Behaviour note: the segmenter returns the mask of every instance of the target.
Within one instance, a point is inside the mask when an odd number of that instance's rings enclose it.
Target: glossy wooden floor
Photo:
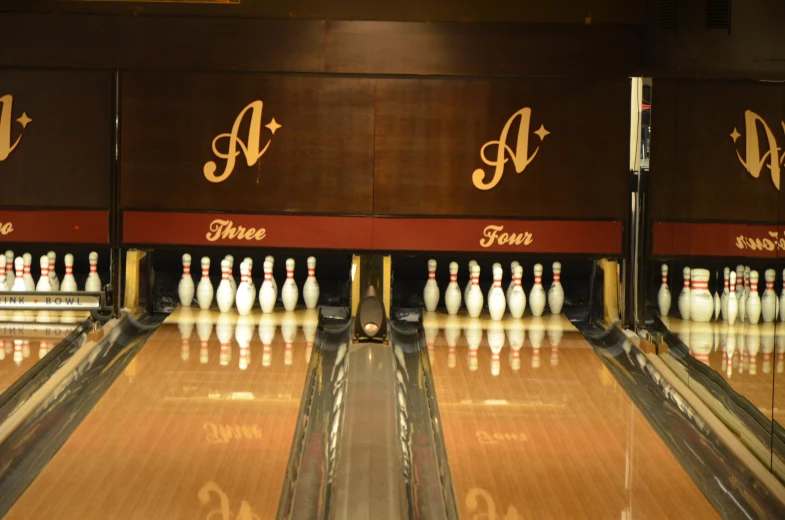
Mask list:
[[[142,348],[138,355],[14,506],[7,519],[267,519],[275,516],[298,414],[306,370],[306,335],[291,315],[252,320],[211,312],[200,313],[196,311],[162,326]]]
[[[705,519],[720,518],[584,339],[562,318],[555,316],[524,319],[525,335],[522,348],[520,330],[512,330],[509,322],[502,324],[504,336],[499,336],[498,326],[485,325],[480,342],[468,319],[442,323],[443,327],[431,332],[433,375],[457,502],[462,519]]]

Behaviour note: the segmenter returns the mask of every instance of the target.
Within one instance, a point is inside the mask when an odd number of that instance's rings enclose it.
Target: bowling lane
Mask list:
[[[275,516],[296,422],[319,310],[248,317],[179,308],[152,336],[6,516],[18,519],[45,518],[72,519],[140,518],[192,519],[197,518],[271,518]]]
[[[438,331],[426,329],[434,382],[456,499],[462,518],[588,518],[718,518],[717,514],[588,344],[564,317],[558,316],[503,322],[482,322],[454,316],[440,317]]]

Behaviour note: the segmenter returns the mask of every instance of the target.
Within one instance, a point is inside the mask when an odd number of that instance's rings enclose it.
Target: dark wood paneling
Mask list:
[[[122,105],[121,203],[124,208],[364,214],[371,214],[373,182],[373,79],[343,79],[311,76],[213,75],[135,72],[123,76]],[[263,126],[273,118],[283,126],[272,135],[269,129],[261,127],[261,147],[270,139],[269,148],[257,163],[249,167],[243,153],[239,153],[233,173],[223,182],[209,182],[203,173],[203,164],[216,159],[212,151],[213,139],[220,134],[228,133],[242,110],[255,99],[264,101]],[[249,113],[241,126],[240,137],[244,143],[248,141]],[[229,139],[225,138],[218,142],[220,152],[226,153]],[[218,159],[218,173],[222,172],[224,161]]]
[[[330,72],[352,73],[363,72],[391,74],[500,75],[552,75],[631,76],[640,67],[641,47],[636,26],[527,25],[503,24],[446,24],[379,22],[327,22],[326,70]]]
[[[641,27],[634,25],[529,24],[378,22],[329,22],[310,20],[271,20],[255,18],[208,18],[3,14],[0,23],[4,52],[0,53],[0,66],[18,66],[185,70],[189,71],[330,72],[369,74],[488,75],[575,75],[628,77],[641,67],[642,41],[638,36]]]
[[[9,70],[0,70],[0,96],[12,96],[12,105],[9,100],[0,117],[9,117],[10,139],[12,144],[21,136],[16,148],[0,164],[0,206],[31,207],[108,208],[110,204],[110,192],[112,137],[112,80],[109,72]],[[19,120],[24,113],[32,120],[24,128]]]
[[[652,220],[671,221],[778,222],[780,193],[775,187],[768,168],[764,166],[758,178],[752,177],[740,162],[737,155],[746,159],[745,111],[750,110],[763,117],[780,143],[785,143],[781,122],[783,118],[783,90],[780,85],[743,82],[657,80],[653,90],[650,201],[649,215]],[[760,148],[763,154],[769,148],[762,129],[760,135]],[[731,135],[735,127],[741,135],[734,144]]]
[[[534,79],[524,81],[432,80],[390,80],[378,82],[376,98],[376,142],[374,192],[374,209],[377,214],[406,215],[457,215],[624,220],[629,202],[627,180],[629,140],[629,82],[625,81]],[[493,167],[483,164],[480,151],[484,143],[499,139],[507,119],[524,107],[531,107],[529,155],[540,145],[536,156],[521,174],[516,174],[510,154],[505,154],[506,165],[501,180],[496,187],[486,191],[478,190],[471,181],[475,168],[484,168],[487,183],[493,175]],[[514,151],[518,132],[517,119],[509,131],[507,143]],[[551,133],[541,142],[533,133],[541,124]],[[497,146],[488,146],[485,154],[494,160]]]

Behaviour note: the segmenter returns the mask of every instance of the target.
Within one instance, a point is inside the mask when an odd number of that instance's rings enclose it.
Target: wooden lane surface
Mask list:
[[[124,519],[271,518],[275,515],[294,431],[307,367],[305,338],[302,329],[296,330],[289,350],[279,327],[275,329],[266,355],[255,324],[248,327],[252,335],[248,352],[241,352],[235,334],[239,331],[232,325],[228,348],[222,348],[218,335],[225,337],[228,330],[202,324],[201,330],[166,323],[152,337],[10,511],[9,519],[53,518],[64,519]]]
[[[453,349],[448,346],[443,331],[436,337],[431,355],[434,381],[457,502],[462,518],[558,519],[633,518],[718,518],[717,514],[584,339],[568,329],[562,336],[535,337],[534,348],[528,330],[517,371],[512,369],[514,355],[507,341],[500,355],[501,363],[498,377],[491,374],[492,355],[485,335],[478,350],[476,370],[470,370],[470,354],[464,334]]]
[[[731,327],[722,322],[699,323],[671,317],[664,320],[665,325],[690,349],[690,355],[713,369],[740,395],[746,398],[767,418],[776,420],[781,424],[785,424],[785,359],[785,328],[783,323],[760,323],[755,325],[737,322]],[[733,341],[729,343],[727,337],[733,333]]]

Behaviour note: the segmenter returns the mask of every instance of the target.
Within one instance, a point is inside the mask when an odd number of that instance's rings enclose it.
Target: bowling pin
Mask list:
[[[727,321],[728,311],[728,300],[730,292],[729,289],[729,279],[730,269],[727,267],[725,267],[723,272],[724,280],[724,289],[721,298],[721,315],[723,321]]]
[[[312,309],[317,308],[320,291],[318,282],[315,276],[316,258],[312,256],[307,258],[307,267],[308,275],[303,288],[303,298],[307,309]]]
[[[264,273],[264,280],[260,288],[259,295],[259,300],[263,313],[269,313],[273,311],[277,297],[277,293],[273,285],[272,268],[272,263],[266,259],[263,265]],[[272,258],[268,256],[267,258]]]
[[[194,295],[195,287],[191,274],[191,261],[192,263],[191,255],[186,253],[182,258],[183,271],[181,279],[178,286],[178,293],[181,305],[184,307],[189,307],[192,303]]]
[[[668,284],[668,268],[667,264],[662,264],[661,269],[661,286],[659,290],[657,298],[660,316],[667,317],[669,313],[672,299]]]
[[[271,254],[265,257],[265,262],[269,261],[270,262],[271,274],[271,282],[277,299],[278,292],[278,288],[277,283],[274,276],[274,258]]]
[[[241,282],[238,286],[235,299],[238,312],[241,316],[246,316],[250,313],[254,303],[255,295],[251,293],[251,288],[249,282],[249,274],[247,261],[243,261],[240,265],[241,278]]]
[[[6,274],[6,259],[4,255],[0,255],[0,291],[8,291],[10,288],[7,281]]]
[[[211,282],[209,276],[210,262],[210,258],[205,256],[201,260],[201,266],[202,276],[196,290],[197,302],[200,308],[204,310],[210,309],[213,300],[214,290]]]
[[[753,270],[750,273],[750,282],[748,285],[749,294],[746,303],[746,309],[747,319],[751,325],[755,325],[758,323],[761,315],[761,300],[758,291],[758,284],[759,276],[757,271]]]
[[[226,255],[225,259],[229,261],[229,279],[230,285],[234,293],[236,294],[237,286],[236,281],[233,275],[233,265],[234,259],[232,255]]]
[[[23,276],[26,287],[28,291],[35,291],[35,283],[31,274],[31,270],[32,256],[30,253],[24,253],[23,258],[23,268],[24,274]]]
[[[737,300],[741,298],[741,294],[743,293],[744,265],[737,265],[736,270],[736,291]]]
[[[457,262],[451,262],[449,265],[450,281],[445,292],[445,299],[444,301],[449,315],[456,315],[460,307],[462,299],[461,295],[461,291],[457,283],[457,275],[459,266]]]
[[[472,267],[478,263],[474,260],[470,260],[468,268],[469,276],[469,280],[464,290],[463,299],[465,302],[468,301],[468,295],[470,288],[471,290],[473,273]]]
[[[541,282],[543,269],[542,264],[536,263],[533,270],[534,274],[534,284],[530,292],[529,299],[529,305],[533,316],[537,317],[542,316],[544,310],[546,299],[546,295]]]
[[[678,308],[682,320],[690,320],[690,277],[691,271],[689,267],[685,267],[683,270],[683,288],[678,299]]]
[[[47,255],[40,256],[40,276],[37,284],[35,290],[39,292],[51,292],[51,287],[49,275],[49,261]]]
[[[284,307],[286,311],[294,311],[297,305],[299,297],[299,290],[294,278],[295,261],[290,258],[286,260],[286,269],[287,277],[282,288],[282,299]]]
[[[713,299],[714,313],[714,317],[715,321],[718,320],[720,313],[721,307],[721,303],[719,294],[717,290],[715,288]]]
[[[24,278],[24,257],[17,257],[14,262],[16,275],[14,283],[12,287],[12,291],[23,292],[28,290]]]
[[[253,259],[247,256],[244,260],[248,267],[248,274],[249,272],[248,279],[249,287],[250,291],[253,296],[253,301],[256,302],[256,289],[255,285],[253,281]]]
[[[77,292],[78,288],[76,281],[73,275],[73,267],[74,259],[73,255],[69,253],[65,255],[64,260],[65,269],[65,273],[64,277],[60,286],[60,290],[64,292]]]
[[[509,283],[505,294],[507,303],[510,301],[511,292],[515,284],[515,267],[521,264],[517,261],[511,261],[511,279]]]
[[[47,254],[49,262],[49,272],[50,284],[52,291],[56,292],[60,290],[60,282],[57,276],[56,271],[56,253],[53,251],[49,251]]]
[[[479,317],[482,311],[484,300],[484,298],[479,286],[480,267],[476,262],[471,268],[471,285],[466,300],[466,306],[470,317],[475,318]]]
[[[435,278],[435,274],[437,266],[437,261],[431,258],[428,262],[428,279],[424,288],[423,297],[426,309],[430,312],[435,311],[438,305],[440,296],[438,285]]]
[[[708,283],[710,276],[710,270],[697,268],[691,270],[692,283],[692,287],[690,291],[690,317],[693,321],[706,323],[710,321],[714,311],[714,303],[713,298],[708,288]]]
[[[232,287],[230,280],[231,272],[231,264],[230,259],[226,258],[221,261],[221,268],[222,278],[216,291],[216,299],[220,312],[225,313],[230,310],[234,302],[235,292]]]
[[[774,288],[776,273],[774,269],[767,269],[764,274],[765,278],[765,290],[763,295],[761,298],[761,317],[764,323],[771,323],[776,319],[775,310],[777,298]]]
[[[498,267],[498,268],[502,268],[501,264],[497,262],[495,262],[492,266],[491,272],[493,277],[494,270]],[[493,284],[491,284],[489,291],[486,296],[487,301],[491,300],[490,299],[490,294],[493,289]]]
[[[14,264],[15,258],[14,254],[12,250],[8,250],[5,252],[6,262],[6,269],[7,285],[9,286],[9,290],[13,286],[15,279]]]
[[[564,293],[563,288],[560,282],[561,266],[560,262],[554,262],[552,266],[553,274],[553,281],[547,295],[548,304],[552,314],[560,314],[564,301]]]
[[[488,305],[490,316],[493,321],[500,321],[504,315],[506,308],[506,300],[504,292],[502,288],[502,282],[503,270],[501,264],[496,264],[493,270],[493,284],[488,297]],[[502,329],[501,329],[502,345],[504,335]]]
[[[519,264],[515,266],[513,277],[513,284],[514,284],[507,303],[512,318],[518,319],[522,317],[524,313],[526,305],[526,297],[521,283],[523,271],[523,267]]]
[[[100,292],[102,288],[102,284],[99,276],[97,272],[98,255],[96,251],[89,254],[89,262],[90,270],[85,286],[85,291],[90,292]]]

